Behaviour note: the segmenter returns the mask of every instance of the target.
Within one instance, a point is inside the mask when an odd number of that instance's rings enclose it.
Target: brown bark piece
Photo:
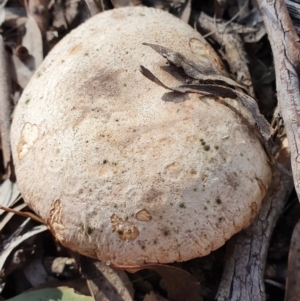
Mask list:
[[[299,76],[300,68],[300,50],[299,39],[289,16],[284,0],[259,0],[258,2],[266,27],[273,54],[275,67],[277,92],[278,98],[278,103],[284,122],[291,153],[291,161],[295,187],[299,199],[300,193],[300,102],[299,104],[300,94]]]
[[[300,251],[300,221],[299,219],[294,229],[291,242],[289,254],[289,259],[287,275],[286,291],[285,297],[285,301],[296,301],[300,299],[300,272],[299,274],[300,268],[300,255],[299,257]]]
[[[264,274],[265,262],[269,243],[274,226],[283,206],[293,187],[292,178],[284,172],[278,171],[273,180],[273,189],[270,189],[270,193],[264,201],[258,216],[250,227],[236,235],[228,244],[226,264],[225,268],[216,298],[217,301],[241,300],[246,301],[265,301]]]

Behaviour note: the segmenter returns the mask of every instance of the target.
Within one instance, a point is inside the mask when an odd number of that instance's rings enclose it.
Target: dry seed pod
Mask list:
[[[198,64],[207,64],[218,74],[226,75],[222,63],[198,32],[166,12],[144,7],[114,9],[97,15],[70,33],[50,53],[27,86],[17,107],[12,127],[12,147],[18,183],[27,204],[46,221],[56,238],[64,245],[85,255],[98,258],[118,266],[138,265],[147,263],[183,261],[207,254],[223,245],[231,236],[249,225],[258,211],[271,179],[271,170],[268,158],[255,132],[255,123],[251,115],[237,100],[210,96],[201,97],[193,93],[173,93],[150,81],[139,72],[140,65],[144,65],[168,86],[176,86],[185,78],[179,69],[166,63],[164,58],[142,43],[159,44],[179,52]]]

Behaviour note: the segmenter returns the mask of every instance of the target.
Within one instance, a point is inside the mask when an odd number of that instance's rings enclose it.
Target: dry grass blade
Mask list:
[[[9,76],[7,66],[7,61],[6,52],[2,35],[0,35],[0,135],[3,155],[4,167],[7,168],[10,161],[11,161],[10,138],[11,115],[12,109],[10,98],[10,91]]]
[[[285,301],[296,301],[300,299],[300,243],[300,221],[299,219],[294,229],[291,242],[289,253],[288,267],[287,276],[286,288]]]
[[[1,184],[0,189],[0,205],[7,207],[10,207],[19,200],[19,198],[20,192],[16,183],[12,183],[9,179],[7,179]],[[1,211],[0,209],[0,216],[3,212],[2,209]]]

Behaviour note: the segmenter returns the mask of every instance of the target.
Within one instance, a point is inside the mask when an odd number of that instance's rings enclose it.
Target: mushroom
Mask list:
[[[143,43],[158,44],[177,52],[200,66],[209,66],[210,72],[226,77],[226,72],[222,62],[200,34],[183,22],[163,11],[144,7],[129,7],[110,10],[95,16],[66,36],[48,55],[25,89],[16,109],[12,126],[11,140],[17,180],[25,202],[47,223],[50,230],[63,245],[82,254],[109,262],[116,266],[139,266],[145,263],[167,263],[187,260],[205,255],[220,247],[233,235],[250,224],[258,212],[272,178],[271,165],[251,113],[244,107],[238,99],[197,93],[181,93],[165,88],[179,86],[187,77],[181,69],[171,64],[161,55]],[[144,66],[167,86],[162,86],[144,76],[140,71],[140,65]]]

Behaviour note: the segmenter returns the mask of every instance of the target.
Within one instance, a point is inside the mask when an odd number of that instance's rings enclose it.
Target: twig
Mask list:
[[[224,24],[224,29],[226,29],[226,26],[230,25],[231,21],[232,22],[239,17],[239,16],[244,10],[247,6],[248,4],[248,0],[247,0],[239,11],[228,21]],[[206,38],[213,34],[218,32],[218,29],[215,29],[213,30],[205,35],[204,34],[204,38]]]
[[[238,234],[228,242],[227,248],[226,265],[218,291],[216,301],[234,301],[238,300],[249,301],[265,301],[264,274],[265,264],[269,243],[273,229],[280,213],[286,200],[289,196],[293,187],[293,182],[292,177],[281,171],[277,171],[274,176],[272,189],[270,189],[270,193],[265,199],[259,214],[251,226]]]
[[[216,23],[213,18],[211,18],[202,12],[198,20],[198,24],[204,32],[208,32],[221,46],[225,48],[225,52],[224,54],[225,58],[228,63],[232,73],[236,75],[236,79],[238,83],[245,85],[249,90],[250,93],[253,97],[254,93],[251,77],[249,70],[247,65],[248,61],[244,47],[243,41],[237,33],[232,28],[231,24],[227,23],[220,22]]]
[[[299,77],[300,67],[300,56],[299,39],[289,16],[284,0],[258,0],[259,7],[262,14],[272,49],[275,67],[278,103],[284,122],[291,153],[291,162],[295,186],[298,197],[300,197],[300,101],[299,103],[300,95]]]
[[[14,214],[28,218],[32,218],[31,219],[45,225],[48,225],[43,220],[34,214],[30,212],[24,212],[16,210],[0,205],[0,209],[1,209],[8,212],[14,213]]]
[[[299,288],[300,280],[300,276],[299,272],[300,264],[299,258],[300,244],[300,219],[299,219],[294,228],[291,240],[289,252],[288,262],[287,275],[286,284],[285,297],[285,301],[293,301],[299,300],[300,296],[300,286]]]
[[[10,137],[11,116],[12,108],[10,97],[10,91],[9,78],[7,66],[7,61],[6,52],[2,35],[0,35],[0,133],[3,156],[4,166],[7,170],[9,164],[11,160]]]

